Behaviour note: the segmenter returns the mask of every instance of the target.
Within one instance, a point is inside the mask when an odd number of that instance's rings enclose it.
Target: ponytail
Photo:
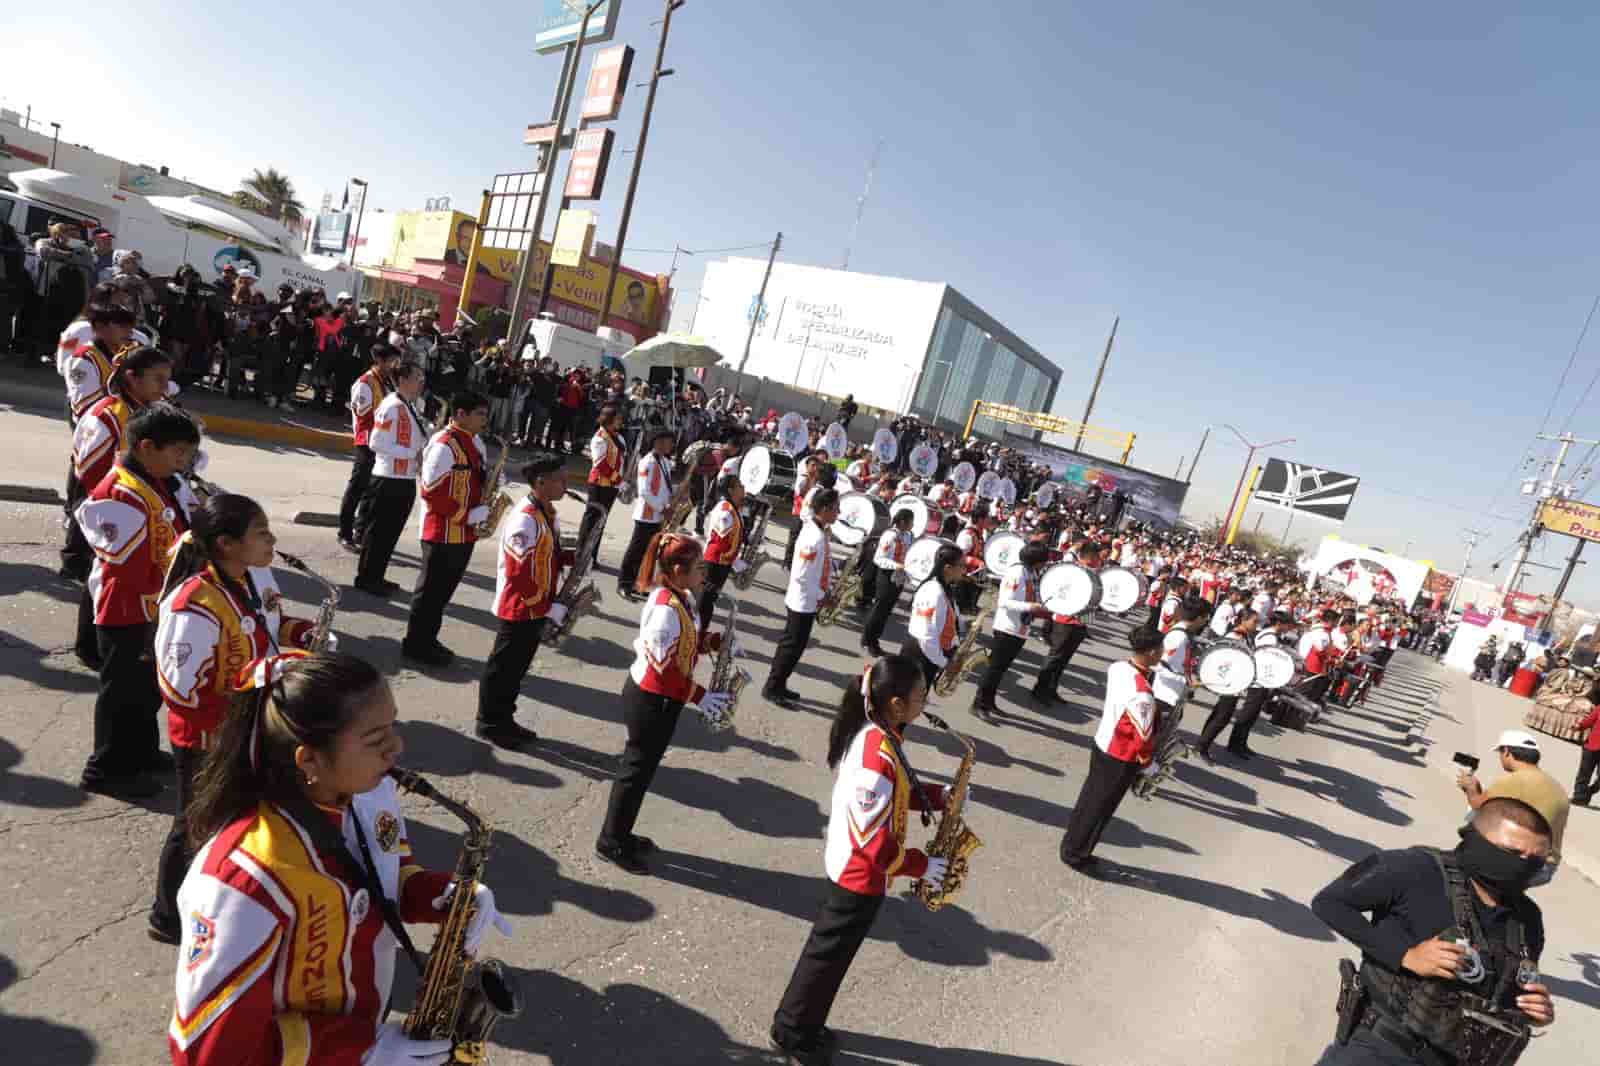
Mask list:
[[[637,576],[635,590],[641,593],[648,593],[655,586],[665,586],[667,574],[675,570],[692,565],[694,561],[702,557],[704,548],[697,538],[683,533],[662,531],[654,535],[649,542]]]
[[[835,770],[858,732],[871,721],[887,729],[887,720],[881,717],[882,711],[895,696],[908,700],[919,682],[926,683],[920,664],[903,655],[897,654],[878,658],[868,666],[861,676],[847,685],[830,729],[826,765]],[[874,718],[872,711],[878,711],[878,717]]]
[[[220,538],[226,537],[242,541],[255,517],[265,513],[258,503],[249,497],[220,492],[195,508],[190,518],[190,528],[179,540],[160,595],[163,600],[186,581],[202,571],[207,565],[220,563]]]
[[[163,365],[172,366],[174,361],[169,354],[157,348],[134,344],[123,349],[115,358],[112,371],[106,384],[107,391],[126,398],[125,379],[129,376],[137,376],[152,368]]]

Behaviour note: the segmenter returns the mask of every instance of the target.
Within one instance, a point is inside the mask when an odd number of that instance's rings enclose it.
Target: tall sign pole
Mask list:
[[[1073,446],[1073,451],[1079,451],[1084,437],[1084,432],[1088,425],[1113,345],[1121,316],[1117,316],[1114,320],[1096,375],[1076,439]]]
[[[750,327],[737,371],[736,393],[742,388],[742,378],[752,345],[754,334],[762,317],[766,293],[776,256],[781,248],[782,234],[779,230],[774,241],[758,295],[751,313]]]
[[[1551,463],[1549,477],[1536,483],[1534,511],[1527,530],[1521,535],[1518,551],[1500,591],[1502,595],[1509,594],[1514,588],[1524,566],[1534,540],[1540,533],[1540,518],[1543,502],[1553,497],[1565,495],[1572,487],[1559,481],[1569,448],[1575,443],[1595,445],[1596,441],[1575,438],[1569,433],[1563,433],[1557,436],[1539,434],[1538,439],[1559,442],[1558,453]]]

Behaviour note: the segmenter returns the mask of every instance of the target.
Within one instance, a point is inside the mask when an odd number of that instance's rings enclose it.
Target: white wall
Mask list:
[[[765,319],[758,326],[745,372],[806,391],[837,395],[853,394],[858,404],[898,411],[908,410],[944,294],[944,285],[781,263],[775,266],[767,290]],[[734,368],[739,364],[749,327],[748,313],[760,287],[766,260],[736,258],[707,265],[693,332],[708,339]]]

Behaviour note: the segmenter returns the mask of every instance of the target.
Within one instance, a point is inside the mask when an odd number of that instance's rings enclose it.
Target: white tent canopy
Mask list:
[[[1432,568],[1430,564],[1411,560],[1391,553],[1346,541],[1331,534],[1323,539],[1308,568],[1313,579],[1319,579],[1345,563],[1358,560],[1372,563],[1388,571],[1394,578],[1396,585],[1396,597],[1409,606],[1420,593]]]

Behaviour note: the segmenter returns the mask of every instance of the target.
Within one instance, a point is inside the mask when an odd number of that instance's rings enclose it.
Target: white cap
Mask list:
[[[1500,734],[1496,748],[1519,748],[1539,751],[1540,747],[1535,737],[1526,731],[1518,730],[1506,730]]]
[[[350,294],[345,291],[340,291],[336,297],[336,302],[344,300],[350,300],[351,298]]]

